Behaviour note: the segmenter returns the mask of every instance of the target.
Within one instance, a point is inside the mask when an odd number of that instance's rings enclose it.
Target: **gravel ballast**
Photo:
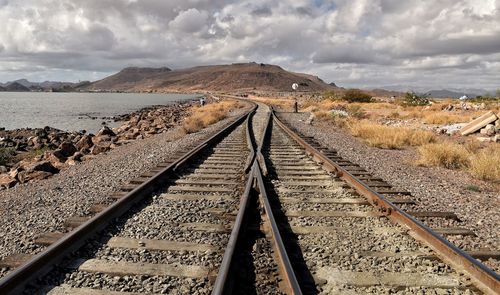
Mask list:
[[[323,146],[336,149],[340,156],[359,165],[369,171],[373,176],[382,178],[397,188],[410,191],[413,199],[417,202],[418,206],[412,206],[413,210],[426,211],[452,211],[461,219],[460,226],[473,230],[479,236],[473,239],[473,247],[466,247],[470,249],[499,249],[499,240],[498,229],[500,225],[500,214],[498,214],[498,206],[500,202],[500,194],[494,186],[486,182],[476,180],[465,172],[440,168],[432,168],[420,167],[413,164],[417,158],[416,150],[411,148],[400,150],[388,150],[371,147],[346,132],[326,123],[313,121],[313,126],[305,123],[310,115],[309,113],[279,113],[280,117],[290,126],[294,127],[305,136],[312,136]],[[465,189],[469,185],[474,185],[481,188],[481,192],[476,192]]]
[[[71,216],[84,216],[89,214],[90,207],[96,203],[110,202],[108,196],[128,181],[153,168],[158,164],[168,159],[173,154],[179,151],[187,151],[187,147],[206,139],[238,116],[249,110],[247,108],[235,110],[229,117],[196,133],[184,135],[180,126],[174,128],[168,132],[132,142],[104,154],[99,154],[92,159],[75,166],[71,167],[48,179],[19,185],[11,189],[0,191],[0,222],[3,226],[0,230],[0,259],[15,253],[38,253],[41,248],[33,243],[34,239],[41,233],[58,231],[65,232],[64,221]]]

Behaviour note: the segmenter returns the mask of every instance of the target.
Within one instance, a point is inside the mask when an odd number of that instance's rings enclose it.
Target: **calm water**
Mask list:
[[[180,101],[195,99],[200,95],[184,94],[144,94],[122,93],[66,93],[22,92],[0,92],[0,127],[4,127],[8,130],[27,127],[31,128],[49,126],[68,131],[80,130],[84,129],[94,134],[100,127],[103,121],[102,117],[110,117],[132,112],[148,106],[157,105],[165,105]],[[99,119],[93,120],[89,117],[96,117]],[[108,123],[109,127],[117,124]]]

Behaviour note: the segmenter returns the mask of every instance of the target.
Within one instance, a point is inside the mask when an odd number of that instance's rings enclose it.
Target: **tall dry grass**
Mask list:
[[[440,143],[433,143],[424,145],[419,147],[418,151],[420,155],[420,158],[417,162],[418,165],[430,167],[431,166],[438,166],[451,169],[455,169],[468,167],[470,163],[470,153],[464,146],[457,144],[449,142],[444,142]]]
[[[500,182],[500,144],[494,143],[484,148],[479,148],[478,145],[467,142],[463,145],[451,142],[443,142],[424,145],[418,148],[420,157],[416,164],[428,167],[436,166],[451,169],[461,169],[468,172],[476,178],[489,181]]]
[[[209,104],[202,107],[198,106],[192,107],[191,111],[191,115],[184,120],[183,125],[183,129],[186,134],[198,132],[200,130],[208,126],[226,118],[228,116],[229,112],[237,108],[241,108],[242,106],[238,101],[230,100],[226,100],[218,102]]]
[[[496,143],[481,150],[477,153],[472,155],[470,164],[469,171],[472,175],[480,179],[492,181],[500,183],[500,144]]]
[[[349,123],[349,129],[352,135],[364,139],[369,145],[382,148],[393,149],[400,149],[409,146],[418,146],[436,141],[436,135],[429,131],[417,130],[401,127],[391,127],[365,121],[353,121]]]

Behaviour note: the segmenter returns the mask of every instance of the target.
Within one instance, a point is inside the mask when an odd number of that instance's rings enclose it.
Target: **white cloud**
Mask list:
[[[258,0],[253,1],[215,0],[176,0],[124,1],[102,0],[0,0],[0,81],[24,77],[40,80],[53,79],[97,79],[127,66],[166,66],[177,68],[205,64],[228,63],[236,61],[253,61],[279,64],[287,69],[318,74],[325,80],[348,86],[375,86],[393,84],[419,83],[426,85],[454,86],[473,83],[472,87],[498,88],[498,81],[500,46],[500,0],[445,0],[441,1],[421,0],[302,0],[298,1]]]

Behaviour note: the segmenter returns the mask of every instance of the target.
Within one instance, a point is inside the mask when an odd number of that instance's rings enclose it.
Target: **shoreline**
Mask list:
[[[129,113],[118,115],[113,118],[114,122],[123,122],[118,126],[110,129],[104,121],[99,131],[95,135],[84,130],[76,131],[64,131],[48,126],[41,128],[22,128],[10,130],[0,130],[0,191],[14,186],[21,183],[48,178],[66,168],[87,160],[94,156],[105,152],[138,139],[142,139],[165,132],[177,126],[188,114],[188,109],[195,104],[196,100],[176,102],[166,105],[157,105],[144,107],[136,111]]]

